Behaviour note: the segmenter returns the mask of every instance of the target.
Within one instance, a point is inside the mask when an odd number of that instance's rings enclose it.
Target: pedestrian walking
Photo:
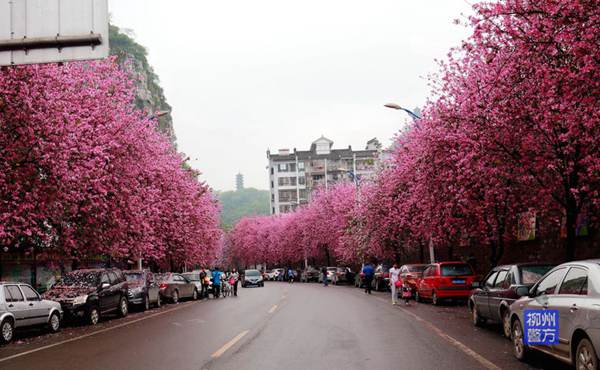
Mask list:
[[[291,285],[294,281],[294,272],[292,268],[289,268],[288,271],[288,276],[289,282]]]
[[[230,276],[230,283],[233,287],[233,292],[234,296],[237,296],[238,285],[239,281],[239,274],[237,270],[237,269],[234,268]]]
[[[325,287],[328,286],[327,269],[326,267],[322,267],[321,270],[322,277],[323,283]]]
[[[372,288],[372,283],[374,275],[374,268],[372,264],[368,262],[364,266],[362,270],[363,276],[364,274],[365,293],[371,294]]]
[[[392,299],[392,304],[395,305],[397,304],[398,293],[398,289],[401,285],[399,281],[400,270],[397,265],[398,264],[394,263],[392,268],[389,270],[390,284]]]
[[[220,296],[221,282],[222,273],[217,266],[214,270],[212,273],[213,287],[213,297],[215,298],[219,298]]]

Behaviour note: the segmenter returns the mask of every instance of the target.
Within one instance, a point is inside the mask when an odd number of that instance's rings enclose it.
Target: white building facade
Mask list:
[[[280,149],[276,155],[267,151],[271,214],[280,214],[294,210],[297,206],[308,202],[313,191],[319,188],[327,188],[331,185],[341,181],[363,181],[374,176],[377,166],[380,150],[380,143],[375,139],[370,140],[364,150],[353,151],[350,146],[346,149],[332,149],[333,141],[322,136],[311,144],[310,150],[303,151]]]

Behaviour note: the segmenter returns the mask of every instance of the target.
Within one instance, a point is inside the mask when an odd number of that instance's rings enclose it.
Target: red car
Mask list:
[[[423,272],[423,277],[419,280],[416,295],[417,302],[426,299],[431,300],[434,305],[438,305],[441,300],[448,299],[462,300],[466,301],[469,297],[472,290],[472,284],[476,277],[475,273],[469,264],[462,262],[441,262],[428,265]]]

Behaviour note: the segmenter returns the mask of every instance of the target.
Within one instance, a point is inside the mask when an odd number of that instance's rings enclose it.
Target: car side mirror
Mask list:
[[[471,288],[481,288],[482,286],[481,282],[477,281],[473,281],[475,282],[472,282],[471,286],[473,287]]]
[[[106,289],[110,287],[110,283],[105,282],[101,284],[101,289]]]
[[[526,286],[518,286],[516,289],[516,294],[520,297],[528,296],[530,292],[530,289]]]

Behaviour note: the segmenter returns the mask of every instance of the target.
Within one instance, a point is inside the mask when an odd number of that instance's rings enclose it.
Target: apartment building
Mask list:
[[[276,154],[267,151],[271,214],[286,213],[309,201],[312,192],[321,187],[326,188],[340,181],[354,181],[359,182],[373,177],[376,169],[381,146],[376,138],[368,141],[364,150],[353,150],[351,146],[345,149],[333,149],[333,141],[322,136],[312,143],[309,150],[303,151],[284,149],[279,149]]]

